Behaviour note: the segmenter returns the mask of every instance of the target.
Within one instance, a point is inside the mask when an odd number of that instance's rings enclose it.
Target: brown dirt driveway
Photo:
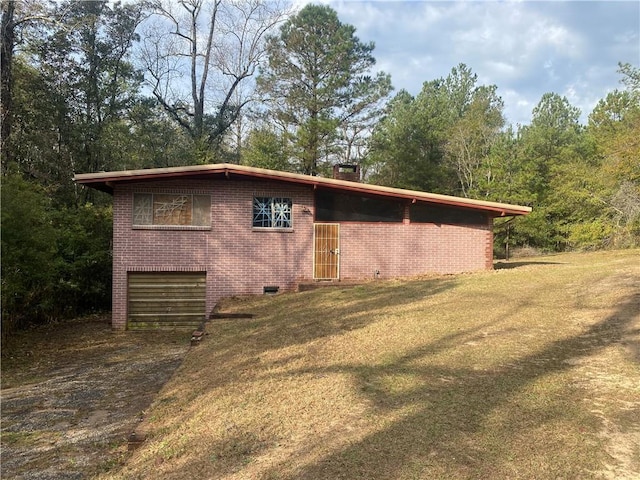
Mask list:
[[[85,479],[110,470],[126,460],[129,434],[135,429],[157,393],[179,366],[190,345],[191,332],[115,332],[110,329],[110,317],[102,315],[38,327],[14,335],[2,351],[1,424],[1,478],[28,479]]]

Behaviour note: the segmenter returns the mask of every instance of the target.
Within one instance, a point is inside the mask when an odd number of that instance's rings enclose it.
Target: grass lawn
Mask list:
[[[106,478],[155,478],[260,479],[640,479],[640,250],[548,256],[497,264],[494,272],[374,282],[354,287],[339,286],[302,293],[236,299],[223,303],[223,311],[253,313],[252,319],[212,320],[203,343],[190,351],[179,371],[161,392],[145,418],[148,440],[119,471],[112,471]]]

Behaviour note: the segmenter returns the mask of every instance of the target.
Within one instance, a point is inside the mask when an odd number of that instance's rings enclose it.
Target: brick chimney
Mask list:
[[[351,181],[356,182],[360,182],[360,166],[351,164],[337,164],[333,166],[333,177],[334,179]]]

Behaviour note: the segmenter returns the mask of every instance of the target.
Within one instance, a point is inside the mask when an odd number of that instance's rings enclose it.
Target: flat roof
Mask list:
[[[348,181],[238,165],[224,163],[214,164],[158,168],[77,174],[73,177],[75,182],[112,194],[115,185],[119,183],[180,178],[222,177],[228,179],[257,179],[284,182],[301,185],[309,185],[313,187],[378,196],[392,197],[415,202],[420,201],[449,206],[479,210],[490,212],[496,216],[504,216],[525,215],[531,212],[531,207],[457,197],[453,196]]]

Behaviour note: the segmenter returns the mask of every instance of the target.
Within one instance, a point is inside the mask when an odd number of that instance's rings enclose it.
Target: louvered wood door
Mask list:
[[[339,224],[314,224],[314,279],[319,280],[333,280],[339,278],[339,260],[340,256],[339,239]]]
[[[132,330],[149,329],[156,329],[195,328],[205,319],[206,281],[206,274],[202,272],[195,273],[189,272],[147,272],[143,273],[133,272],[128,275],[128,323],[127,328]]]

